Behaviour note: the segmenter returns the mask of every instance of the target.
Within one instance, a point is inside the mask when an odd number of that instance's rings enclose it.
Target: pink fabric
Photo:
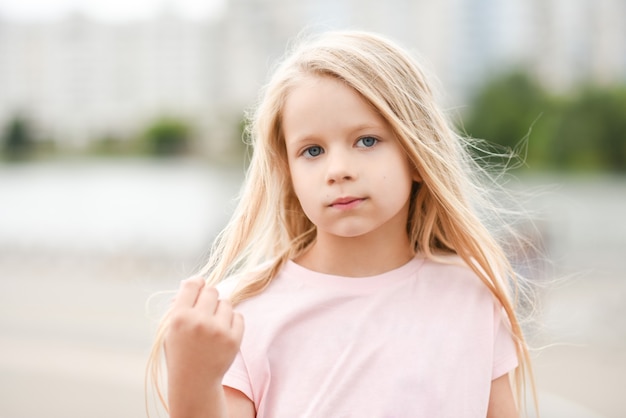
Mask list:
[[[380,275],[362,278],[349,278],[315,273],[290,261],[261,295],[243,302],[236,309],[245,316],[246,328],[240,352],[222,383],[239,390],[253,400],[259,417],[299,418],[306,417],[486,417],[491,380],[515,369],[517,362],[513,341],[501,318],[501,311],[488,290],[468,268],[441,264],[417,257],[404,266]]]

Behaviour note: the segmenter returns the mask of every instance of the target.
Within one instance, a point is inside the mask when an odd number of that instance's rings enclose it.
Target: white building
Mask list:
[[[419,55],[427,68],[440,80],[445,96],[441,99],[449,106],[465,106],[469,92],[486,77],[507,67],[524,66],[531,69],[547,86],[559,91],[585,79],[601,83],[611,83],[626,80],[626,2],[618,0],[391,0],[384,2],[369,0],[312,0],[299,2],[284,0],[229,0],[219,20],[201,22],[165,15],[150,21],[130,23],[102,23],[75,16],[57,22],[39,23],[16,23],[0,19],[0,124],[19,111],[26,112],[53,137],[80,146],[95,138],[107,135],[127,136],[141,128],[151,119],[165,113],[190,118],[210,148],[215,149],[223,138],[232,133],[243,110],[252,105],[272,66],[284,51],[289,40],[306,28],[310,31],[334,28],[354,28],[378,31],[396,39]]]
[[[214,36],[209,25],[181,20],[173,16],[164,16],[156,20],[130,24],[116,24],[96,22],[80,16],[73,16],[57,22],[39,23],[14,23],[0,20],[0,121],[5,121],[19,111],[26,113],[52,137],[81,146],[90,139],[110,135],[126,135],[143,126],[151,119],[167,113],[204,121],[214,105],[212,93],[218,81],[212,71]]]
[[[586,80],[599,84],[609,84],[626,81],[626,3],[622,0],[533,0],[532,20],[536,30],[532,39],[530,65],[547,86],[556,90],[565,90],[575,84]]]

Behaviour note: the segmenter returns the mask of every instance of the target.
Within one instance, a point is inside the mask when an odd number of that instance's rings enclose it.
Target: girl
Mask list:
[[[445,120],[418,65],[397,46],[380,36],[358,32],[331,32],[301,45],[278,67],[252,120],[251,138],[254,150],[245,185],[233,218],[217,240],[207,265],[197,277],[183,281],[171,308],[161,324],[150,361],[152,378],[156,381],[163,346],[168,374],[167,392],[169,412],[174,417],[517,417],[518,411],[508,375],[514,371],[518,390],[530,372],[528,352],[505,281],[515,276],[502,248],[477,215],[484,192],[473,179],[476,173],[464,145]]]

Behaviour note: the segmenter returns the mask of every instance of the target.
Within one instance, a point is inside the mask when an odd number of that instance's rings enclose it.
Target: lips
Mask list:
[[[365,200],[365,198],[362,198],[349,196],[347,197],[341,197],[333,201],[329,206],[338,209],[349,209],[353,208],[357,206]]]

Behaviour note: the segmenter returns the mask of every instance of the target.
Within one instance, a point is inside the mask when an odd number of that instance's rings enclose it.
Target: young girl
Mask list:
[[[474,180],[476,172],[464,143],[447,124],[419,67],[404,51],[380,36],[359,32],[329,32],[299,46],[277,69],[252,120],[251,138],[254,150],[245,185],[233,218],[217,240],[208,263],[198,277],[183,281],[171,308],[161,324],[151,359],[151,376],[156,382],[164,347],[168,379],[166,404],[172,417],[518,417],[518,409],[508,374],[514,371],[518,390],[531,370],[528,353],[507,285],[515,276],[503,250],[477,214],[484,192]]]

